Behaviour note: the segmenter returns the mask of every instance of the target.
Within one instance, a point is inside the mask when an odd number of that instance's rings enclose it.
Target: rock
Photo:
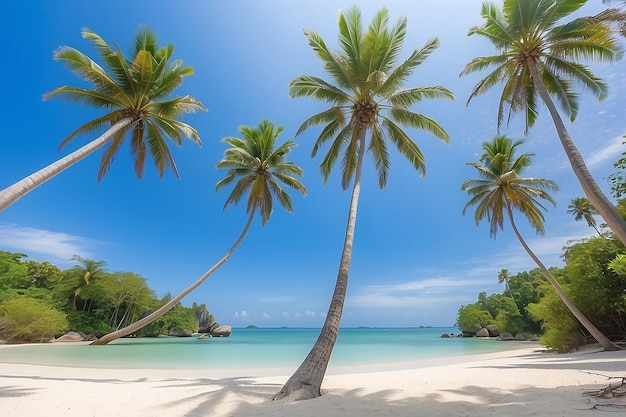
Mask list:
[[[486,328],[482,328],[476,332],[475,337],[488,337],[490,336],[489,332]]]
[[[462,327],[461,330],[463,337],[472,337],[476,335],[476,331],[477,332],[482,328],[479,326],[475,326],[471,327]]]
[[[211,331],[211,336],[216,337],[228,337],[232,333],[232,329],[231,326],[227,325],[223,325],[218,327]]]
[[[505,341],[510,341],[515,340],[515,338],[511,333],[505,332],[503,332],[498,336],[498,340]]]
[[[488,325],[484,327],[488,330],[490,338],[491,337],[496,337],[500,335],[500,331],[496,325]]]
[[[193,333],[191,330],[183,329],[174,329],[169,332],[168,336],[177,337],[191,337]]]
[[[65,334],[54,340],[52,341],[57,342],[80,342],[85,341],[85,337],[78,332],[74,331],[70,331]]]

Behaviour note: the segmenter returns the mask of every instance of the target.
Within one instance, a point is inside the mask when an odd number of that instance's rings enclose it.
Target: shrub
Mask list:
[[[49,341],[68,328],[68,323],[65,315],[54,308],[49,304],[44,301],[28,297],[17,297],[3,302],[0,306],[0,338],[6,342],[11,343],[18,343],[23,342],[28,343]]]

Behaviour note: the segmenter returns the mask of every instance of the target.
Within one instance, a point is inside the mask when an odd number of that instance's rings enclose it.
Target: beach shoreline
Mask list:
[[[109,369],[80,368],[0,363],[0,416],[38,417],[42,415],[71,417],[140,416],[166,415],[170,417],[229,416],[376,416],[410,416],[414,415],[449,416],[589,416],[593,408],[611,411],[623,410],[626,406],[626,397],[603,399],[588,396],[584,393],[620,383],[626,375],[626,351],[607,352],[592,348],[569,354],[542,353],[540,347],[535,345],[515,350],[430,361],[417,361],[406,364],[329,368],[322,386],[323,395],[317,399],[292,403],[268,401],[282,386],[294,370],[275,368],[243,370]]]

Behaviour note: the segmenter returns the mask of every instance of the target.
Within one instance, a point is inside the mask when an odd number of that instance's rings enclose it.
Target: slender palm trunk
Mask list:
[[[515,224],[512,211],[509,205],[507,205],[507,212],[514,232],[521,244],[529,255],[538,266],[544,276],[554,288],[561,299],[569,310],[583,326],[605,350],[612,351],[621,350],[621,348],[612,342],[598,329],[586,317],[575,305],[562,288],[558,282],[534,253],[526,243],[519,232]]]
[[[365,132],[363,132],[359,140],[358,160],[356,169],[342,254],[338,274],[334,291],[327,315],[319,336],[311,350],[299,367],[277,394],[273,396],[271,400],[284,400],[290,402],[315,398],[321,396],[321,387],[338,334],[347,290],[357,212],[361,183],[363,159],[365,148]]]
[[[197,280],[192,284],[163,306],[142,319],[123,328],[110,333],[92,342],[91,345],[104,345],[116,339],[127,336],[135,332],[158,319],[171,309],[187,295],[199,286],[213,273],[227,261],[245,237],[251,225],[255,215],[256,208],[250,214],[249,218],[242,232],[237,240],[226,254],[214,265]]]
[[[585,194],[596,210],[618,237],[622,243],[626,245],[626,222],[620,215],[614,206],[604,194],[591,175],[579,151],[575,145],[560,116],[557,109],[540,77],[534,61],[528,57],[528,63],[535,88],[546,105],[551,115],[560,140],[575,174],[581,185]]]
[[[132,118],[124,118],[113,125],[101,136],[75,151],[55,162],[28,176],[8,187],[0,191],[0,211],[4,210],[25,195],[71,166],[94,152],[103,146],[116,134],[127,126],[133,121]]]

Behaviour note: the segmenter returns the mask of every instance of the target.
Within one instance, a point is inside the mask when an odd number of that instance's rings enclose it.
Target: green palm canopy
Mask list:
[[[283,126],[275,127],[269,120],[263,120],[257,127],[243,126],[239,128],[243,138],[227,137],[222,140],[231,146],[225,152],[224,157],[215,167],[228,169],[226,176],[215,185],[217,190],[234,182],[234,186],[225,203],[224,208],[231,204],[237,204],[242,197],[247,194],[246,212],[252,214],[256,209],[260,210],[263,225],[268,221],[273,209],[273,195],[290,214],[293,210],[291,197],[280,184],[285,185],[306,195],[306,188],[296,177],[302,176],[303,172],[301,168],[293,163],[285,160],[286,155],[297,145],[291,139],[274,149],[276,137],[283,131]]]
[[[315,76],[301,76],[290,82],[290,97],[310,97],[330,104],[329,108],[312,116],[303,122],[296,135],[300,134],[313,125],[324,125],[313,147],[312,156],[324,145],[330,145],[319,167],[325,182],[341,155],[342,188],[347,188],[356,171],[359,139],[367,132],[370,136],[367,151],[371,156],[377,169],[380,188],[386,185],[390,165],[387,141],[391,142],[422,175],[426,172],[425,159],[420,149],[402,127],[424,130],[447,143],[450,137],[435,120],[410,108],[426,99],[443,98],[454,99],[454,94],[443,86],[400,88],[410,77],[417,66],[424,62],[439,45],[438,38],[430,39],[421,49],[415,50],[403,62],[398,62],[406,34],[407,19],[403,18],[390,28],[388,12],[384,7],[378,11],[368,27],[363,27],[360,11],[355,7],[339,16],[339,40],[340,50],[331,50],[317,33],[304,30],[311,47],[322,61],[326,71],[332,78],[335,85]]]
[[[122,120],[128,120],[127,124],[114,135],[103,155],[98,175],[99,181],[104,176],[124,140],[128,137],[131,151],[135,161],[134,166],[137,177],[142,178],[147,154],[153,159],[159,177],[163,176],[166,168],[170,168],[178,178],[178,171],[165,139],[169,139],[177,145],[182,146],[183,138],[187,137],[199,145],[201,141],[195,128],[178,120],[182,114],[206,109],[201,102],[190,96],[168,98],[173,91],[181,85],[183,77],[193,74],[193,69],[179,60],[171,61],[174,49],[172,43],[159,48],[156,35],[149,28],[141,28],[136,35],[132,57],[128,60],[118,48],[111,48],[99,35],[88,29],[83,29],[82,36],[91,41],[98,52],[105,67],[100,66],[85,54],[71,47],[60,47],[54,54],[54,58],[61,61],[78,76],[94,86],[90,89],[67,86],[59,87],[47,93],[45,99],[57,97],[91,107],[107,109],[109,112],[80,126],[61,143],[62,147],[78,135],[97,132]]]
[[[502,229],[506,217],[515,210],[525,215],[530,224],[538,234],[544,235],[544,216],[542,212],[545,208],[539,200],[545,200],[556,206],[554,199],[549,195],[548,191],[558,191],[558,186],[553,181],[545,179],[519,176],[530,165],[533,154],[525,153],[515,158],[516,148],[521,145],[523,141],[513,141],[505,136],[497,136],[493,141],[483,143],[483,152],[479,162],[467,163],[478,171],[479,178],[465,181],[462,185],[462,190],[468,192],[471,197],[462,211],[464,215],[469,206],[477,205],[474,218],[477,225],[486,217],[490,224],[490,236],[495,237],[498,231]]]

